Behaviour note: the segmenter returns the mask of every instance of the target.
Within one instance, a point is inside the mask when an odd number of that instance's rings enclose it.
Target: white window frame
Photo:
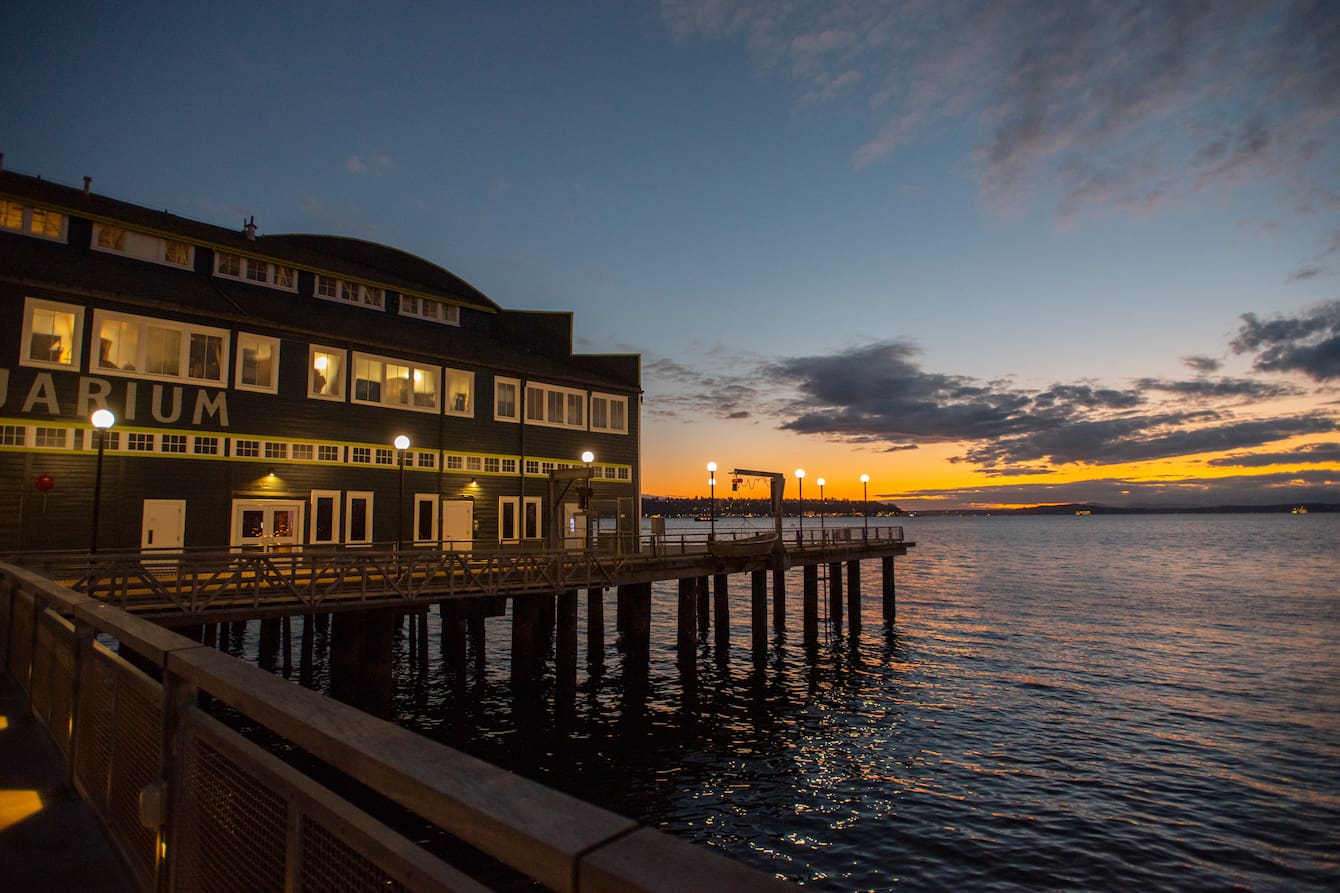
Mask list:
[[[90,374],[197,383],[202,382],[225,386],[229,380],[230,336],[229,330],[152,317],[95,309],[88,367]],[[102,324],[109,321],[128,323],[138,327],[136,356],[131,370],[102,365],[99,361]],[[150,326],[160,329],[174,330],[182,334],[178,368],[184,370],[176,375],[145,371],[145,357],[149,348],[149,330]],[[190,342],[193,335],[220,338],[219,373],[218,378],[190,376]]]
[[[587,410],[591,431],[622,435],[628,435],[628,397],[598,392],[592,392],[590,396],[591,407]],[[622,404],[624,427],[620,428],[613,427],[610,423],[611,416],[610,407],[615,404]],[[606,424],[602,426],[595,425],[595,402],[600,401],[605,402],[605,412]]]
[[[440,496],[435,493],[415,493],[413,503],[413,512],[411,519],[413,546],[436,546],[439,541],[440,503]],[[421,507],[424,503],[431,506],[429,513],[431,528],[430,534],[427,538],[419,536],[421,532],[419,522],[421,515]]]
[[[214,275],[219,277],[294,293],[298,290],[298,280],[297,271],[292,267],[237,252],[214,249]],[[239,258],[239,271],[235,274],[222,270],[224,257]],[[291,277],[291,283],[286,285],[279,283],[278,268],[287,269]]]
[[[474,372],[452,368],[446,368],[443,373],[444,393],[444,414],[454,416],[472,418],[475,411],[476,393]],[[464,378],[466,389],[463,394],[453,393],[453,379],[458,381]],[[457,396],[464,396],[464,401],[458,401]],[[458,403],[463,403],[462,407],[458,408]]]
[[[584,390],[532,381],[527,383],[525,423],[529,425],[560,428],[571,430],[587,430],[586,422],[587,392]],[[578,423],[568,423],[569,400],[572,396],[578,399],[583,407],[583,420]],[[551,400],[554,396],[559,398],[558,404],[561,408],[562,418],[555,418],[555,413],[551,412]],[[539,391],[539,400],[537,406],[531,398],[531,391]]]
[[[141,232],[117,223],[94,222],[90,243],[91,250],[120,255],[179,269],[194,269],[195,246],[183,240],[157,236]],[[101,244],[101,236],[110,227],[121,231],[122,243],[120,248]],[[168,259],[168,244],[180,244],[187,248],[187,259],[183,264]]]
[[[9,199],[0,198],[0,229],[50,241],[67,242],[69,215],[49,208],[31,205]],[[33,230],[33,214],[40,211],[45,215],[52,214],[59,215],[61,219],[60,231],[57,236]],[[19,210],[19,227],[10,226],[10,219],[14,208]]]
[[[235,388],[239,390],[274,394],[278,392],[281,341],[277,338],[239,331],[236,337]],[[243,359],[243,352],[251,346],[259,347],[268,345],[271,349],[271,380],[268,385],[244,382],[244,376],[246,369]]]
[[[82,371],[82,348],[84,313],[84,307],[30,297],[26,297],[25,302],[19,364],[24,366],[77,371]],[[34,315],[37,310],[72,314],[74,318],[70,337],[72,343],[61,352],[68,353],[71,361],[65,362],[37,359],[32,356],[33,336]]]
[[[351,280],[347,280],[318,273],[314,276],[313,296],[319,299],[380,312],[384,311],[386,292],[383,288]],[[322,288],[327,285],[333,285],[334,294],[322,294]]]
[[[343,531],[345,544],[353,546],[370,546],[374,542],[375,496],[374,491],[347,491],[345,497],[344,527]],[[352,508],[355,500],[364,499],[367,501],[365,538],[353,539],[350,527],[352,522],[353,514]]]
[[[399,304],[399,314],[443,325],[460,327],[460,306],[437,298],[419,295],[402,293]]]
[[[498,421],[516,423],[520,421],[523,390],[520,379],[502,377],[494,377],[494,420]],[[513,414],[504,416],[501,411],[502,402],[500,398],[502,385],[510,385],[513,390]]]
[[[348,380],[348,352],[343,349],[311,344],[309,350],[307,396],[313,399],[341,402],[345,402],[345,393]],[[329,359],[324,375],[317,365],[319,359],[318,354],[335,359],[338,369],[333,375],[329,375]],[[335,383],[334,393],[323,393],[316,387],[315,378],[318,374],[322,374],[328,386],[333,379]]]
[[[441,368],[396,358],[354,351],[350,355],[350,379],[349,398],[351,403],[392,408],[402,410],[438,414],[441,410]],[[358,367],[360,362],[375,362],[381,365],[381,378],[378,384],[378,400],[358,397]],[[432,405],[418,405],[414,402],[417,392],[414,384],[416,373],[433,377]],[[390,400],[390,383],[406,380],[410,383],[409,402],[401,403]],[[397,378],[387,379],[388,365],[408,368],[410,374],[404,379]]]
[[[516,544],[520,542],[542,540],[544,535],[544,522],[543,499],[538,496],[519,497],[515,496],[499,496],[498,509],[498,539],[501,544]],[[503,519],[506,506],[511,506],[515,512],[516,537],[504,538]],[[535,505],[536,529],[533,536],[527,536],[525,527],[526,507]]]
[[[310,494],[310,529],[308,543],[315,545],[331,545],[339,543],[343,532],[341,510],[343,501],[339,490],[319,490],[313,489]],[[332,512],[331,535],[329,539],[317,539],[317,529],[318,503],[320,499],[331,499]]]

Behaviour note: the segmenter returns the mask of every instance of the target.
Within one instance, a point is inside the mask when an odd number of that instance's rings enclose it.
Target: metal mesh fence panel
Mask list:
[[[146,880],[154,878],[156,830],[145,828],[139,818],[139,796],[144,787],[158,780],[160,773],[161,721],[159,686],[122,662],[117,661],[115,708],[108,811],[110,827],[136,871]]]
[[[46,725],[48,730],[52,729],[50,709],[51,701],[52,672],[54,661],[53,641],[49,625],[46,621],[47,612],[38,610],[32,618],[37,638],[36,647],[32,657],[32,673],[30,682],[31,690],[30,694],[33,711]]]
[[[115,672],[111,658],[102,647],[95,645],[81,666],[81,695],[77,722],[80,726],[79,744],[75,755],[76,779],[84,794],[94,805],[105,823],[108,819],[108,787],[115,713]]]
[[[72,624],[54,615],[46,614],[43,621],[42,647],[49,648],[51,653],[49,714],[47,720],[49,730],[59,748],[68,760],[72,725],[71,713],[73,696],[76,645]]]
[[[237,763],[196,735],[186,742],[182,793],[178,803],[181,812],[175,849],[175,889],[203,893],[240,890],[253,891],[281,891],[285,889],[285,857],[287,833],[287,805],[283,797],[270,790]],[[327,889],[344,889],[338,884]]]
[[[315,893],[332,890],[350,891],[350,893],[382,891],[389,893],[403,893],[409,889],[390,878],[374,863],[346,844],[307,815],[301,818],[301,864],[298,889],[302,893]]]
[[[32,596],[15,587],[12,598],[9,637],[10,648],[9,659],[9,668],[12,675],[21,681],[26,681],[32,653],[32,627],[34,600]]]

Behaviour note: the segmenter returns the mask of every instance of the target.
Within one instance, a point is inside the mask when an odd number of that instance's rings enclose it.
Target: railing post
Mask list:
[[[180,859],[175,846],[182,817],[185,752],[185,722],[188,711],[193,709],[198,696],[197,688],[170,670],[166,654],[162,671],[162,729],[160,755],[160,781],[141,792],[140,807],[141,821],[148,827],[157,827],[155,858],[155,890],[159,893],[171,893],[175,888],[175,871]]]

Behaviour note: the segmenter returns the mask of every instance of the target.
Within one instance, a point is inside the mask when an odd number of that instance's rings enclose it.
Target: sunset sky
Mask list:
[[[507,308],[573,311],[577,351],[643,355],[645,493],[706,495],[706,465],[806,472],[806,496],[821,475],[829,497],[860,497],[860,473],[871,475],[870,491],[911,509],[1090,501],[1112,504],[1340,502],[1340,2],[787,2],[783,0],[533,3],[11,3],[3,13],[0,145],[7,168],[78,186],[89,174],[94,191],[229,227],[254,214],[261,233],[318,232],[356,236],[403,248],[455,272]]]

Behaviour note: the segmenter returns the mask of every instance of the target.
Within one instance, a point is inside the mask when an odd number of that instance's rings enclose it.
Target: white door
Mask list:
[[[184,543],[184,524],[186,501],[174,499],[145,499],[143,505],[141,550],[170,553],[181,553]]]
[[[563,503],[563,546],[567,549],[581,549],[585,546],[587,532],[586,528],[587,514],[574,503]]]
[[[296,501],[276,500],[246,501],[233,500],[231,546],[239,549],[283,552],[295,550],[301,546],[302,539],[304,503]]]
[[[468,551],[474,538],[473,521],[474,501],[466,499],[447,499],[442,501],[442,549]]]

